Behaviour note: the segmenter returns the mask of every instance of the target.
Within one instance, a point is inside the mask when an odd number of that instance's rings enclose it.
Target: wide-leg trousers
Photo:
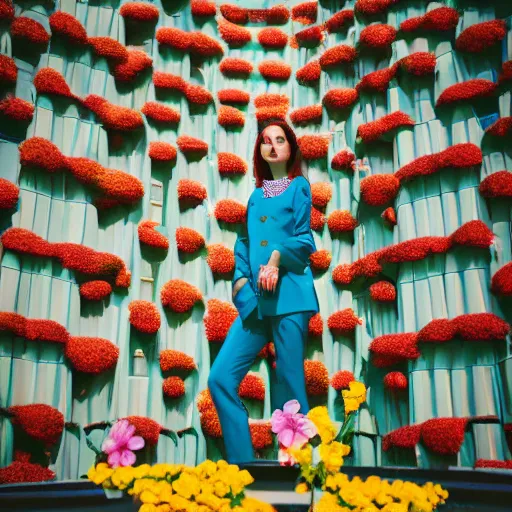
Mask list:
[[[305,414],[309,411],[304,372],[304,349],[308,331],[308,323],[314,312],[300,312],[283,315],[265,317],[259,320],[256,310],[243,322],[239,316],[231,326],[223,345],[212,366],[208,380],[208,386],[219,417],[223,435],[227,461],[231,463],[244,463],[254,461],[254,456],[249,427],[247,410],[238,395],[238,388],[260,351],[269,341],[273,340],[276,352],[276,381],[271,392],[271,410],[281,409],[288,400],[295,399],[301,404],[300,412]]]

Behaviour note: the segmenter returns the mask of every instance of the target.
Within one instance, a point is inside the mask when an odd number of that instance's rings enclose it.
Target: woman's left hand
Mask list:
[[[258,279],[258,288],[268,291],[275,292],[277,285],[279,274],[279,269],[280,255],[279,251],[273,251],[273,252],[267,264],[268,265],[260,265],[260,269]]]

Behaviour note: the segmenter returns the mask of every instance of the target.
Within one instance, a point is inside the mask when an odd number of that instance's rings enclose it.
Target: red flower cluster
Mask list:
[[[275,60],[264,60],[258,65],[258,69],[260,73],[266,80],[271,81],[285,81],[290,78],[292,69],[290,65],[284,62]]]
[[[332,158],[331,163],[331,169],[339,171],[354,171],[355,163],[355,156],[353,152],[349,149],[345,149],[340,151]]]
[[[413,449],[419,443],[421,436],[421,424],[418,425],[404,426],[390,432],[383,437],[382,449],[387,452],[391,447],[395,447],[405,449]]]
[[[445,89],[437,99],[436,106],[465,101],[471,101],[477,98],[491,96],[495,91],[497,87],[497,84],[487,79],[480,79],[472,79],[465,82],[455,84]]]
[[[207,0],[191,0],[191,12],[193,16],[198,17],[212,17],[216,15],[216,4]]]
[[[219,65],[219,69],[222,74],[226,76],[239,76],[241,75],[247,77],[251,74],[253,70],[253,66],[251,62],[247,60],[239,58],[229,57],[225,57]]]
[[[499,295],[507,296],[512,295],[512,262],[508,263],[502,267],[493,275],[491,283],[491,289],[494,294]]]
[[[394,226],[397,224],[397,220],[395,211],[393,207],[388,207],[381,215],[382,218],[392,226]]]
[[[243,112],[234,107],[224,105],[220,105],[218,112],[218,123],[222,126],[226,128],[237,127],[243,127],[245,123],[245,117]]]
[[[14,20],[15,12],[12,0],[3,0],[0,4],[0,20],[9,21]]]
[[[354,218],[348,210],[334,210],[329,216],[327,220],[328,227],[331,233],[336,233],[351,232],[355,229],[358,224],[357,220]]]
[[[319,45],[325,40],[324,28],[321,24],[320,26],[316,26],[307,28],[300,31],[295,34],[292,41],[291,46],[296,48],[300,46],[310,47]]]
[[[88,36],[85,27],[80,23],[76,17],[64,11],[55,11],[49,18],[49,24],[53,34],[58,34],[66,38],[73,44],[84,45],[88,44]]]
[[[162,123],[176,124],[180,122],[181,117],[180,113],[176,110],[170,107],[158,102],[151,101],[145,103],[140,111],[147,117],[157,122]]]
[[[400,66],[407,72],[416,76],[421,76],[433,74],[435,72],[436,64],[436,58],[435,53],[427,52],[416,52],[405,57],[399,61]]]
[[[391,6],[398,2],[398,0],[356,0],[355,6],[355,10],[362,14],[369,15],[373,15],[383,13],[387,11]]]
[[[379,139],[383,136],[396,129],[414,126],[415,122],[412,118],[403,112],[397,111],[384,116],[374,121],[363,124],[358,127],[358,136],[366,143],[374,141]]]
[[[503,63],[501,73],[499,77],[499,84],[512,80],[512,60],[510,60]]]
[[[309,321],[308,328],[308,335],[311,336],[322,336],[323,332],[323,320],[320,314],[321,313],[317,313],[311,317]]]
[[[248,30],[222,18],[217,19],[218,30],[222,38],[230,47],[235,48],[239,48],[245,45],[251,41],[251,32]]]
[[[208,144],[200,139],[191,136],[185,135],[180,135],[177,139],[177,145],[181,152],[185,154],[190,153],[202,153],[206,154],[208,151]]]
[[[289,107],[289,97],[285,94],[266,93],[258,95],[254,100],[256,109],[256,116],[259,123],[269,119],[279,118],[284,120]]]
[[[500,460],[494,460],[478,459],[475,463],[474,468],[487,468],[508,469],[512,469],[512,460],[508,460],[504,461]]]
[[[255,373],[249,372],[243,379],[239,387],[238,391],[238,395],[242,398],[255,400],[260,401],[264,401],[265,397],[265,384],[263,379],[260,375]]]
[[[222,432],[220,422],[208,388],[199,393],[197,400],[197,405],[200,416],[200,423],[205,434],[213,438],[222,438]]]
[[[384,367],[391,366],[400,362],[418,359],[421,355],[417,346],[418,338],[416,333],[398,333],[383,335],[375,338],[369,345],[369,350],[373,356],[373,364],[377,367]]]
[[[260,30],[257,37],[259,42],[263,47],[271,49],[281,49],[285,47],[288,43],[288,38],[287,34],[280,29],[274,27],[271,27]]]
[[[178,183],[177,189],[178,199],[180,203],[186,206],[196,206],[202,203],[207,197],[207,193],[206,189],[202,183],[200,182],[188,179],[181,179]]]
[[[162,427],[155,421],[149,418],[141,416],[129,416],[123,419],[129,420],[127,421],[136,427],[135,435],[142,436],[148,445],[157,445],[159,437]]]
[[[48,94],[61,96],[75,99],[77,98],[71,91],[63,76],[55,69],[48,67],[47,68],[43,68],[38,71],[33,80],[34,85],[38,94]]]
[[[16,405],[8,408],[9,413],[13,414],[11,421],[13,425],[19,426],[27,435],[36,440],[41,442],[47,447],[51,446],[57,443],[64,429],[64,417],[62,413],[55,408],[49,405],[38,403],[39,404],[21,405]]]
[[[422,441],[428,449],[436,453],[443,455],[455,455],[459,452],[463,442],[467,422],[467,418],[436,418],[425,421],[421,426],[421,433]]]
[[[170,398],[175,399],[179,398],[185,395],[185,383],[181,377],[177,376],[170,376],[163,381],[162,388],[164,395]]]
[[[31,18],[27,17],[16,17],[11,24],[11,37],[18,39],[25,39],[29,43],[39,46],[47,46],[50,39],[50,34],[48,34],[42,24]]]
[[[154,334],[159,330],[161,323],[160,314],[156,305],[151,302],[143,300],[134,300],[128,305],[129,313],[129,322],[134,328],[141,332],[149,334]]]
[[[303,157],[306,160],[325,158],[328,154],[328,150],[331,138],[331,134],[326,135],[302,135],[297,141]]]
[[[122,131],[131,131],[140,128],[144,126],[143,119],[139,112],[131,108],[118,106],[111,103],[102,97],[92,94],[87,96],[83,102],[84,105],[96,114],[103,124],[106,129],[110,129]]]
[[[406,20],[401,23],[400,30],[404,32],[426,31],[430,31],[434,32],[439,31],[446,31],[455,30],[458,24],[459,18],[459,13],[455,8],[447,7],[441,7],[427,12],[425,15],[412,18]]]
[[[328,182],[318,182],[311,185],[312,201],[313,205],[319,208],[323,208],[327,206],[332,197],[332,184]]]
[[[211,244],[207,246],[208,255],[206,259],[212,273],[223,275],[230,274],[235,269],[235,263],[234,252],[230,249],[222,244]]]
[[[169,240],[165,236],[154,229],[156,226],[160,225],[157,221],[146,220],[140,222],[138,226],[138,233],[139,241],[142,243],[155,248],[167,250],[169,247]]]
[[[238,223],[245,223],[246,219],[247,210],[246,206],[239,202],[235,200],[229,199],[223,199],[218,201],[215,207],[214,214],[217,220],[231,224]]]
[[[156,141],[150,142],[149,149],[149,156],[151,160],[165,162],[176,160],[177,154],[176,148],[169,143],[165,142]]]
[[[27,101],[11,95],[7,95],[4,99],[0,100],[0,113],[5,116],[15,121],[22,122],[29,122],[32,120],[34,112],[34,105]]]
[[[507,33],[506,21],[499,19],[478,23],[470,26],[461,32],[457,38],[455,45],[457,50],[473,53],[480,53],[493,46],[504,39]]]
[[[325,224],[326,220],[325,215],[319,210],[313,206],[311,210],[310,222],[310,226],[312,230],[318,231],[322,230]]]
[[[356,316],[352,308],[346,308],[341,310],[337,311],[329,316],[327,323],[329,329],[336,335],[348,335],[354,332],[357,326],[362,324],[362,319]]]
[[[70,361],[74,369],[84,373],[96,375],[111,369],[117,364],[119,353],[119,348],[107,339],[92,337],[70,337],[65,348],[65,355]]]
[[[270,422],[250,422],[249,425],[250,432],[253,448],[256,450],[260,450],[273,445],[273,436]]]
[[[353,372],[346,370],[338,370],[332,377],[330,381],[331,386],[337,391],[340,391],[344,389],[348,389],[351,382],[355,381],[355,378]]]
[[[340,44],[329,48],[325,51],[324,51],[319,60],[320,65],[323,70],[331,66],[342,64],[352,63],[355,59],[356,55],[356,51],[355,48],[344,44]]]
[[[38,167],[42,168],[51,173],[63,170],[66,165],[65,158],[62,154],[57,146],[48,140],[41,137],[32,137],[22,142],[19,146],[20,162],[22,166]]]
[[[292,20],[306,25],[311,24],[316,22],[318,13],[318,3],[316,0],[314,1],[304,2],[296,5],[292,8],[291,12]]]
[[[203,320],[205,327],[206,336],[209,342],[223,342],[225,339],[232,324],[238,316],[238,311],[232,304],[216,299],[210,299],[207,304],[207,312],[204,317]]]
[[[304,66],[298,69],[295,75],[298,82],[305,85],[310,84],[317,82],[320,78],[321,72],[321,68],[319,60],[313,60]]]
[[[319,271],[326,271],[329,267],[331,263],[332,258],[332,254],[327,250],[323,249],[317,251],[313,253],[309,257],[312,269]]]
[[[0,54],[0,83],[5,84],[12,84],[16,83],[17,77],[17,67],[13,59],[6,55]]]
[[[198,368],[192,356],[190,356],[180,351],[168,349],[169,350],[161,350],[159,358],[161,371],[165,372],[173,370],[192,371]]]
[[[371,299],[377,302],[392,302],[396,300],[396,290],[395,286],[391,283],[387,281],[380,281],[375,283],[370,286],[370,295]]]
[[[392,65],[391,67],[378,70],[363,76],[356,86],[356,91],[385,92],[388,88],[391,81],[395,76],[397,67]]]
[[[232,153],[222,152],[217,153],[217,158],[218,170],[221,175],[226,175],[228,176],[236,174],[245,174],[248,168],[247,164],[242,158],[235,154]]]
[[[122,5],[118,13],[126,19],[128,19],[139,22],[156,22],[159,17],[159,9],[154,5],[148,3],[142,2],[129,2]]]
[[[114,67],[113,74],[116,80],[123,82],[128,82],[134,80],[138,75],[140,73],[146,69],[152,67],[152,60],[144,51],[132,48],[128,50],[128,59],[124,62],[118,64]]]
[[[190,33],[190,39],[189,50],[191,54],[205,58],[211,58],[223,54],[224,50],[217,40],[201,32],[196,31]]]
[[[244,24],[248,23],[249,19],[248,13],[248,9],[243,8],[232,4],[223,4],[219,6],[222,16],[233,23],[240,24]]]
[[[345,9],[335,13],[335,14],[325,22],[325,27],[328,33],[334,33],[341,32],[346,29],[346,25],[353,24],[354,20],[354,11],[351,9]]]
[[[348,88],[341,89],[331,89],[323,96],[322,102],[327,108],[334,109],[345,109],[351,107],[358,99],[358,93],[356,89]]]
[[[15,461],[9,465],[0,469],[0,484],[7,484],[33,482],[42,482],[55,479],[56,475],[54,472],[47,468],[29,462]]]
[[[159,44],[169,46],[175,49],[183,52],[187,52],[190,47],[190,33],[175,27],[162,27],[157,30],[155,37]]]
[[[290,117],[292,123],[297,124],[317,123],[321,123],[322,119],[322,104],[318,104],[299,108],[291,112]]]
[[[195,230],[191,228],[183,227],[178,227],[175,233],[176,243],[179,251],[192,254],[204,247],[205,243],[204,237],[200,233]]]
[[[241,24],[245,24],[249,22],[258,23],[265,22],[272,25],[283,25],[289,20],[290,14],[289,10],[283,5],[279,5],[266,9],[245,9],[232,4],[221,4],[220,9],[221,13],[225,18],[233,23]]]
[[[182,280],[174,279],[173,280],[167,281],[162,288],[160,295],[162,306],[167,307],[177,313],[184,313],[190,311],[196,302],[202,300],[202,294],[198,288]]]
[[[89,37],[88,41],[92,48],[94,53],[98,56],[114,62],[114,63],[121,62],[125,62],[128,58],[128,52],[125,46],[122,45],[119,41],[107,36],[101,36],[97,37]]]
[[[185,93],[188,84],[181,76],[159,71],[154,71],[152,78],[153,83],[156,88],[168,89]]]
[[[396,39],[397,31],[393,26],[385,24],[373,24],[364,28],[361,32],[359,42],[366,46],[375,50],[388,49]]]
[[[512,131],[512,117],[504,117],[499,119],[486,129],[486,132],[494,136],[505,137],[509,135]]]
[[[220,103],[233,103],[237,104],[246,105],[250,102],[250,94],[245,91],[237,89],[223,89],[218,91],[217,96]]]
[[[109,296],[112,292],[112,286],[108,282],[101,280],[95,280],[84,283],[80,286],[79,290],[80,296],[88,300],[100,301]]]
[[[4,178],[0,178],[0,209],[10,209],[15,207],[18,201],[19,195],[19,188],[13,183]]]
[[[400,188],[400,180],[393,174],[375,174],[363,178],[360,183],[360,191],[361,197],[366,204],[373,206],[381,206],[394,200]]]
[[[320,361],[306,360],[304,362],[304,369],[306,384],[306,388],[308,396],[322,396],[328,394],[329,380],[328,371],[324,363]]]
[[[388,390],[395,391],[399,391],[407,389],[408,385],[408,381],[406,376],[402,372],[394,371],[396,372],[391,372],[385,375],[384,380],[384,385]]]

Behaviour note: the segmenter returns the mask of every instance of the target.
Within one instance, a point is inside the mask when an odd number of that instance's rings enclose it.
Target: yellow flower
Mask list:
[[[165,503],[163,504],[161,504],[156,507],[156,512],[171,512],[171,508],[169,504]]]
[[[295,492],[301,494],[309,492],[310,489],[306,482],[302,482],[298,484],[297,485],[295,488]]]
[[[113,474],[114,470],[108,466],[109,465],[105,463],[101,463],[94,467],[94,466],[90,468],[87,475],[89,479],[97,485],[100,485],[106,482]]]
[[[159,499],[157,495],[153,492],[149,490],[143,490],[139,497],[142,503],[147,504],[155,504],[159,503]]]
[[[139,508],[139,512],[155,512],[157,511],[157,507],[153,504],[145,503]]]
[[[122,490],[126,489],[134,480],[134,468],[130,466],[125,467],[119,467],[115,469],[111,477],[112,484],[119,489]]]
[[[210,460],[208,459],[203,462],[199,464],[196,468],[198,470],[202,477],[210,477],[214,475],[217,471],[217,464]]]
[[[202,492],[194,498],[197,504],[203,504],[208,506],[214,510],[218,510],[223,503],[222,499],[212,494]]]
[[[343,457],[350,453],[350,447],[341,443],[337,442],[333,442],[329,444],[320,444],[319,449],[320,453],[320,457],[324,464],[326,469],[330,473],[337,473],[343,464]]]
[[[291,455],[301,467],[309,465],[312,463],[312,447],[310,444],[306,444],[303,448],[289,448],[288,451]]]
[[[276,512],[273,506],[264,502],[258,500],[254,498],[249,497],[245,497],[242,501],[242,506],[240,509],[241,512]],[[236,507],[231,510],[234,511],[238,508]]]
[[[229,485],[222,481],[216,481],[214,485],[214,492],[218,497],[222,498],[227,494],[231,491],[230,490]]]
[[[182,473],[179,478],[172,483],[172,486],[176,493],[185,498],[188,499],[192,496],[198,495],[201,489],[199,480],[197,476],[193,474],[186,473]]]
[[[314,423],[317,429],[323,443],[328,443],[332,441],[336,435],[336,429],[329,417],[327,407],[323,406],[319,406],[312,409],[307,413],[307,417]]]
[[[337,496],[327,492],[322,495],[319,501],[315,504],[314,508],[314,512],[349,512],[350,510],[349,508],[343,507],[339,505]]]
[[[171,510],[189,510],[191,503],[191,502],[181,496],[177,494],[173,494],[169,503]]]
[[[241,472],[240,470],[239,476],[245,487],[246,486],[251,484],[254,482],[254,478],[252,476],[248,471],[249,470],[242,470]]]
[[[344,399],[345,411],[345,415],[349,414],[350,412],[357,411],[362,403],[366,401],[366,388],[364,384],[360,382],[356,381],[352,381],[349,385],[349,390],[342,390],[342,395]]]
[[[151,466],[148,464],[143,464],[133,469],[135,470],[134,471],[134,478],[139,479],[144,477],[148,475],[150,470],[151,470]]]

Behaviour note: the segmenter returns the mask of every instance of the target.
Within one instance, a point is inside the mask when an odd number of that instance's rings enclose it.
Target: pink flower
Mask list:
[[[134,425],[130,424],[128,420],[118,420],[112,427],[107,438],[102,445],[102,450],[108,454],[108,464],[113,468],[120,466],[130,466],[135,463],[136,457],[132,450],[138,450],[144,447],[145,442],[142,437],[134,435],[136,429]]]
[[[277,434],[278,441],[284,448],[297,447],[301,447],[313,437],[317,434],[317,430],[313,422],[304,415],[297,412],[301,409],[298,400],[290,400],[284,405],[283,410],[276,409],[273,413],[271,419],[272,431]]]

